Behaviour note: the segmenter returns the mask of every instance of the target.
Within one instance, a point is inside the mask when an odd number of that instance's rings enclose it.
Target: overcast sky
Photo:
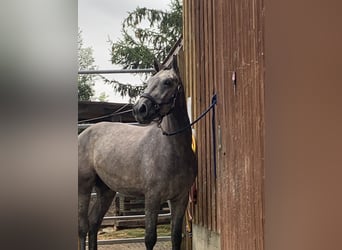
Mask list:
[[[120,66],[112,65],[110,61],[110,45],[108,42],[108,37],[114,41],[121,37],[120,33],[122,25],[122,21],[127,17],[127,12],[133,11],[137,6],[164,10],[169,9],[170,0],[98,0],[78,0],[78,25],[82,32],[82,36],[85,47],[92,47],[95,64],[100,69],[107,69],[120,68]],[[122,99],[121,97],[114,93],[112,87],[97,81],[95,88],[95,96],[99,96],[101,92],[105,92],[109,96],[106,100],[113,102],[127,102],[128,98]],[[116,74],[114,78],[125,83],[135,84],[140,83],[140,77],[124,74]],[[109,79],[112,75],[104,75]]]

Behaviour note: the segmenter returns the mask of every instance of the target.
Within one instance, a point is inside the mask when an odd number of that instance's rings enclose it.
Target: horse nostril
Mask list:
[[[144,104],[142,104],[139,108],[138,112],[142,115],[145,116],[147,115],[147,106]]]

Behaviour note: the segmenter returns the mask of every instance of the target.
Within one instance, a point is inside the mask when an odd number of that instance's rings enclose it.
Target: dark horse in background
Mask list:
[[[192,135],[187,111],[184,91],[175,56],[171,66],[163,68],[155,63],[157,73],[149,78],[146,90],[134,106],[133,113],[138,122],[150,125],[144,126],[137,126],[120,123],[102,122],[92,126],[79,135],[79,147],[78,189],[79,203],[78,207],[79,219],[79,246],[81,250],[85,249],[86,238],[88,234],[89,250],[97,249],[97,234],[104,216],[111,204],[116,192],[128,195],[145,196],[145,241],[146,249],[152,250],[157,240],[156,228],[158,213],[161,202],[169,200],[171,204],[172,244],[172,250],[179,250],[182,239],[182,228],[183,218],[188,202],[188,193],[197,173],[197,165],[194,153],[191,148]],[[89,209],[90,196],[94,187],[96,191],[97,197],[93,207]],[[169,132],[175,131],[187,127],[182,133],[172,136],[163,135],[162,130]]]

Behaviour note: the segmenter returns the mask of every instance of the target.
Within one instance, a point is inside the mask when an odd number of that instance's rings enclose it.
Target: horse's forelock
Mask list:
[[[171,69],[164,69],[160,71],[155,75],[154,76],[154,80],[161,81],[164,79],[169,78],[177,78],[176,72],[175,72]]]

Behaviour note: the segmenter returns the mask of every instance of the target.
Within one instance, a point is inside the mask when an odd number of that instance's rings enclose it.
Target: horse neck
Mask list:
[[[183,128],[189,126],[190,123],[187,110],[184,92],[182,91],[181,91],[176,101],[174,109],[170,114],[165,117],[164,118],[161,124],[162,128],[167,132],[173,132]],[[180,138],[184,138],[188,143],[189,139],[191,144],[191,129],[190,127],[181,133],[171,137]]]

